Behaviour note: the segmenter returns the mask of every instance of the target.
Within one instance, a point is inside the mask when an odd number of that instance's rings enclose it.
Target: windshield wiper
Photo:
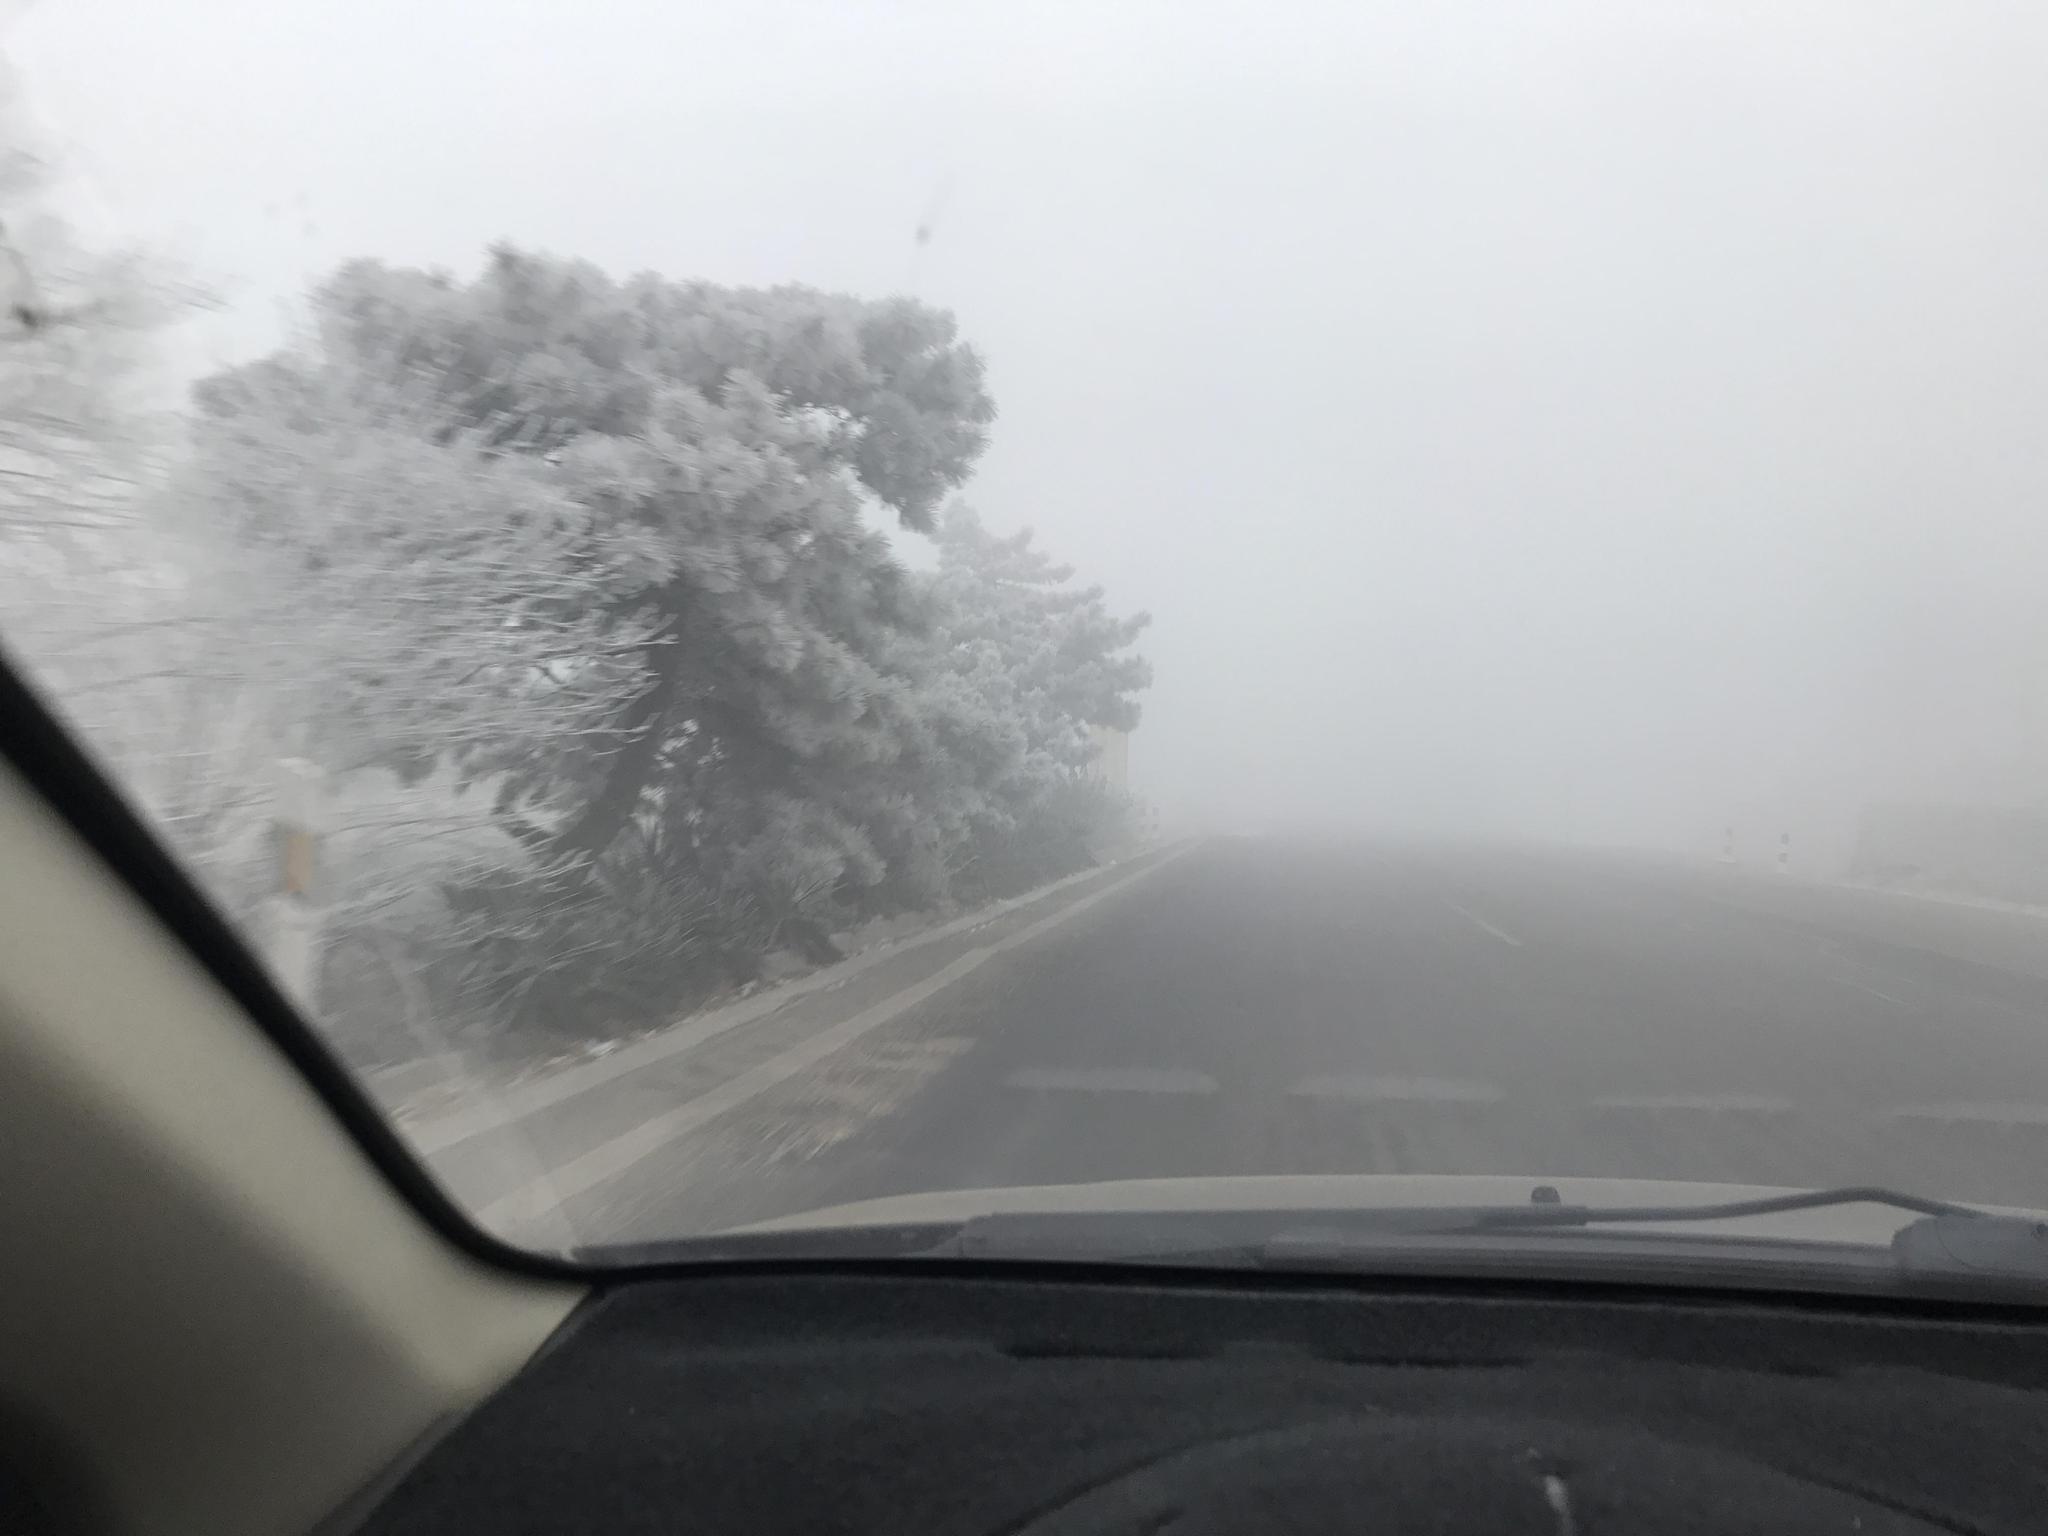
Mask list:
[[[2006,1214],[1875,1186],[1851,1186],[1708,1204],[1593,1207],[1563,1204],[1550,1187],[1538,1186],[1528,1206],[1331,1212],[1328,1222],[1276,1234],[1260,1247],[1259,1262],[1271,1268],[1302,1264],[1366,1268],[1406,1254],[1455,1258],[1460,1242],[1558,1236],[1594,1226],[1631,1227],[1710,1222],[1868,1204],[1917,1214],[1894,1232],[1887,1245],[1845,1245],[1883,1256],[1884,1271],[1903,1281],[2024,1281],[2030,1293],[2048,1280],[2048,1220]],[[1827,1239],[1809,1242],[1793,1237],[1728,1239],[1725,1248],[1713,1237],[1669,1238],[1666,1243],[1684,1242],[1694,1261],[1710,1251],[1693,1243],[1710,1243],[1732,1257],[1742,1250],[1763,1263],[1782,1262],[1796,1249],[1844,1247]],[[1658,1241],[1652,1233],[1616,1232],[1617,1248],[1643,1258],[1642,1244]]]
[[[1313,1225],[1323,1234],[1355,1233],[1366,1239],[1381,1234],[1436,1237],[1479,1237],[1607,1225],[1624,1226],[1702,1223],[1865,1204],[1878,1205],[1911,1212],[1926,1218],[1991,1220],[1991,1214],[1963,1205],[1876,1186],[1849,1186],[1724,1202],[1622,1206],[1597,1206],[1562,1202],[1553,1186],[1537,1185],[1526,1205],[1386,1207],[1318,1212]]]
[[[1527,1205],[1395,1206],[1348,1209],[999,1213],[974,1218],[916,1257],[937,1258],[1171,1263],[1283,1269],[1300,1262],[1370,1263],[1395,1251],[1464,1251],[1505,1244],[1526,1253],[1530,1242],[1553,1237],[1560,1243],[1583,1228],[1702,1223],[1860,1204],[1882,1205],[1916,1214],[1925,1222],[1999,1223],[2010,1220],[1964,1205],[1873,1186],[1854,1186],[1708,1204],[1617,1206],[1566,1205],[1551,1186],[1538,1185]],[[1615,1232],[1612,1237],[1655,1243],[1655,1234]],[[1703,1235],[1687,1245],[1717,1240]]]
[[[1466,1225],[1432,1229],[1437,1231],[1572,1227],[1599,1224],[1645,1224],[1721,1220],[1870,1203],[1913,1212],[1929,1217],[1992,1219],[1990,1214],[1969,1206],[1875,1186],[1849,1186],[1752,1199],[1705,1204],[1596,1207],[1561,1204],[1547,1187],[1539,1187],[1527,1206],[1493,1207],[1467,1213]]]
[[[1535,1201],[1529,1206],[1493,1210],[1475,1216],[1470,1232],[1528,1231],[1605,1224],[1645,1225],[1730,1219],[1867,1204],[1914,1212],[1921,1218],[1899,1227],[1889,1243],[1893,1265],[1907,1278],[1974,1276],[2048,1281],[2048,1222],[2029,1217],[2002,1214],[1876,1186],[1849,1186],[1747,1200],[1689,1206],[1587,1207]]]
[[[1437,1274],[1602,1273],[1633,1270],[1682,1282],[1720,1268],[1732,1272],[1806,1263],[1819,1279],[1858,1271],[1878,1290],[1916,1282],[2021,1281],[2030,1298],[2048,1278],[2048,1223],[1875,1186],[1852,1186],[1717,1203],[1599,1207],[1563,1203],[1553,1187],[1536,1186],[1527,1205],[994,1213],[955,1220],[730,1234],[583,1250],[576,1258],[607,1267],[714,1262],[956,1260],[1055,1263],[1123,1263],[1249,1269]],[[1636,1230],[1860,1205],[1882,1206],[1914,1215],[1884,1243]]]

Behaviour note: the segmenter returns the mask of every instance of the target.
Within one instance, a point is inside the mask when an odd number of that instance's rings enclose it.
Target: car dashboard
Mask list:
[[[880,1267],[741,1271],[623,1283],[592,1296],[537,1361],[424,1454],[375,1503],[361,1529],[378,1536],[457,1532],[936,1532],[1075,1536],[1357,1530],[1462,1533],[2039,1531],[2048,1495],[2048,1346],[2027,1322],[1929,1307],[1920,1313],[1683,1293],[1301,1282],[1282,1278]]]

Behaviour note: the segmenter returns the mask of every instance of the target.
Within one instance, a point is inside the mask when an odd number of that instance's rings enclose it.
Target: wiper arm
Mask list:
[[[1532,1200],[1528,1206],[1494,1207],[1470,1213],[1467,1224],[1449,1229],[1470,1231],[1622,1224],[1710,1221],[1861,1204],[1882,1205],[1931,1217],[1990,1218],[1990,1214],[1968,1206],[1875,1186],[1848,1186],[1753,1199],[1706,1204],[1597,1207]]]

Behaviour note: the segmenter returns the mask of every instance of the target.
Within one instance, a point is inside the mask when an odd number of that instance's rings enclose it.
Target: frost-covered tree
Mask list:
[[[463,769],[520,758],[535,779],[600,735],[637,682],[632,659],[645,633],[606,622],[595,609],[605,574],[590,563],[593,515],[545,461],[493,451],[474,431],[441,429],[414,393],[388,378],[286,357],[202,387],[190,458],[156,513],[179,528],[194,559],[187,608],[228,672],[265,698],[280,746],[314,758],[332,774],[379,766],[413,778],[442,763]]]
[[[34,150],[25,105],[11,72],[0,64],[0,534],[19,562],[30,544],[67,545],[86,537],[103,541],[131,517],[136,487],[165,440],[164,378],[152,370],[161,328],[192,296],[135,253],[99,253],[80,241],[61,212],[48,163]]]
[[[893,756],[892,683],[875,665],[878,638],[904,621],[905,578],[860,514],[873,501],[918,528],[979,454],[992,413],[976,355],[958,342],[951,318],[906,300],[869,303],[806,289],[735,290],[644,276],[617,283],[590,266],[500,249],[474,282],[362,263],[342,271],[319,298],[322,349],[335,367],[395,372],[430,395],[439,430],[472,433],[499,452],[547,461],[593,518],[587,564],[602,577],[590,611],[622,647],[636,647],[641,679],[609,721],[610,738],[583,763],[578,810],[544,832],[551,854],[590,857],[607,851],[636,816],[673,802],[679,778],[699,796],[765,804],[774,792],[801,794],[805,778]],[[857,827],[833,832],[849,871],[866,862]],[[723,824],[744,839],[745,817]]]
[[[38,150],[27,104],[11,71],[0,61],[0,612],[0,638],[103,753],[115,758],[154,809],[176,803],[192,764],[180,756],[185,687],[176,673],[177,643],[165,634],[166,609],[180,580],[180,561],[150,525],[146,507],[174,439],[171,380],[160,353],[165,326],[198,299],[198,294],[137,253],[96,250],[65,219],[63,179]]]
[[[960,706],[958,716],[990,722],[1000,734],[984,733],[982,751],[965,757],[980,768],[976,835],[961,858],[1027,868],[1034,874],[1082,855],[1089,843],[1121,809],[1115,796],[1084,774],[1097,749],[1092,727],[1133,729],[1140,713],[1135,696],[1151,683],[1150,664],[1131,649],[1150,622],[1144,613],[1121,619],[1111,612],[1101,587],[1074,585],[1074,571],[1039,548],[1030,529],[1005,538],[991,535],[966,504],[949,505],[936,530],[940,564],[930,584],[936,619],[935,648]]]
[[[1089,727],[1135,728],[1140,710],[1135,698],[1151,681],[1150,663],[1130,650],[1151,621],[1144,613],[1121,619],[1111,613],[1101,586],[1074,586],[1075,571],[1038,548],[1030,528],[1005,538],[989,534],[969,506],[950,504],[936,531],[940,563],[933,585],[952,662],[1023,728],[1027,752],[1062,770],[1084,767],[1095,751]]]
[[[905,303],[868,304],[802,289],[749,292],[641,278],[618,284],[587,266],[500,251],[474,282],[356,263],[318,292],[306,343],[208,382],[181,504],[235,559],[245,625],[282,659],[245,658],[297,739],[329,768],[371,764],[492,785],[498,824],[524,851],[520,874],[451,893],[499,991],[532,997],[531,973],[567,952],[594,958],[616,985],[627,954],[673,974],[696,942],[738,960],[859,912],[862,891],[932,894],[914,826],[952,774],[925,701],[927,600],[863,515],[878,503],[918,527],[977,452],[992,410],[949,319]],[[562,989],[588,983],[589,971],[555,965]]]
[[[949,318],[900,300],[875,305],[803,289],[743,291],[643,277],[617,283],[590,267],[500,250],[472,282],[358,262],[318,290],[303,339],[199,387],[186,462],[151,510],[190,550],[171,670],[224,715],[204,730],[213,806],[261,803],[264,771],[280,752],[309,755],[327,771],[335,797],[335,929],[359,968],[420,971],[444,1015],[545,1017],[577,1031],[660,1012],[784,945],[823,954],[828,931],[865,915],[1008,889],[1079,860],[1107,808],[1086,775],[1092,725],[1132,725],[1148,669],[1130,650],[1146,621],[1121,618],[1023,536],[994,539],[963,509],[934,513],[978,452],[994,411]],[[939,571],[913,578],[871,525],[877,511],[939,538]],[[261,860],[260,819],[242,813],[205,830],[216,870]]]

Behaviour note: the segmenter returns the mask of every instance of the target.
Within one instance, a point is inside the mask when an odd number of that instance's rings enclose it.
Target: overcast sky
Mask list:
[[[189,257],[229,295],[204,344],[221,357],[262,345],[307,277],[355,254],[472,270],[495,238],[677,276],[914,294],[952,308],[987,359],[1001,420],[969,496],[998,527],[1031,525],[1127,608],[1149,608],[1158,681],[1131,756],[1136,782],[1172,811],[1250,825],[1285,816],[1662,841],[1709,839],[1728,820],[1828,829],[1873,795],[2015,798],[2048,781],[2048,624],[2042,599],[2048,493],[2048,5],[2020,3],[1542,3],[738,3],[670,0],[44,0],[13,28],[12,54],[42,116],[110,229]]]

